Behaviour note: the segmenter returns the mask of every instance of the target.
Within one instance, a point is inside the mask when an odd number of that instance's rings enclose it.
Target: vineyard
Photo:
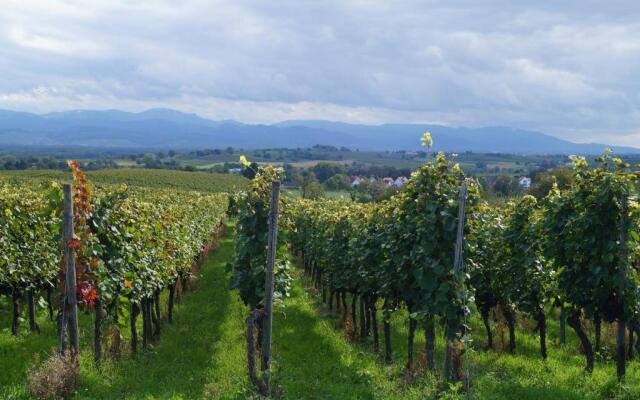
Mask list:
[[[477,398],[636,398],[640,393],[640,309],[638,176],[621,160],[606,152],[593,166],[575,156],[573,184],[561,190],[556,187],[542,201],[526,195],[497,205],[485,202],[478,184],[441,153],[417,169],[404,191],[383,202],[365,203],[329,199],[311,200],[279,196],[282,169],[243,162],[246,168],[256,168],[254,178],[240,191],[220,183],[234,195],[207,190],[160,189],[151,184],[97,186],[72,162],[73,191],[33,171],[29,177],[1,179],[0,258],[0,313],[5,333],[0,332],[0,366],[10,372],[0,379],[0,395],[9,398],[31,398],[35,392],[23,389],[26,367],[36,354],[80,353],[80,382],[73,398],[343,398],[362,399]],[[69,262],[76,275],[74,295],[69,295]],[[76,301],[78,310],[75,329],[72,308]]]
[[[350,313],[352,327],[359,326],[361,339],[372,333],[374,350],[379,351],[378,303],[382,303],[383,322],[385,334],[385,360],[392,361],[392,346],[389,336],[389,314],[403,305],[410,313],[407,369],[411,370],[414,366],[413,340],[418,324],[425,330],[428,368],[434,369],[435,325],[441,321],[447,341],[447,355],[446,378],[452,373],[460,380],[462,374],[460,357],[467,334],[465,324],[469,311],[467,302],[470,296],[463,271],[456,271],[454,264],[456,237],[458,233],[458,189],[461,183],[466,184],[468,196],[466,207],[467,216],[474,213],[477,200],[477,187],[471,182],[465,182],[461,170],[452,167],[441,157],[433,164],[426,165],[418,171],[406,191],[389,202],[371,206],[299,203],[292,211],[297,231],[292,240],[293,247],[302,251],[306,269],[314,278],[315,285],[330,304],[336,298],[346,320]],[[351,308],[347,307],[346,293],[351,294]]]
[[[191,190],[211,193],[234,192],[243,188],[247,185],[248,180],[239,175],[198,172],[191,172],[171,170],[132,168],[118,168],[93,171],[87,172],[87,176],[94,185],[120,185],[125,184],[132,187],[145,187],[162,189]],[[70,178],[67,172],[54,170],[19,170],[15,171],[0,171],[0,177],[5,177],[14,184],[31,183],[35,181],[48,182],[52,180],[59,181],[65,181]]]
[[[46,299],[49,323],[57,322],[59,341],[50,344],[78,353],[78,323],[76,309],[93,314],[93,354],[96,364],[101,361],[104,343],[109,341],[112,351],[120,352],[122,331],[129,330],[131,352],[136,353],[141,345],[145,350],[159,338],[163,319],[171,324],[174,303],[188,287],[190,279],[223,231],[228,199],[226,194],[202,194],[198,192],[112,186],[96,190],[74,161],[69,163],[73,173],[73,186],[62,187],[55,182],[44,187],[34,181],[15,185],[0,180],[0,204],[4,213],[0,216],[0,287],[2,295],[9,297],[11,305],[11,333],[16,336],[22,328],[22,309],[27,308],[29,330],[35,334],[40,332],[36,311],[35,299]],[[167,304],[161,306],[161,294],[167,292]],[[69,281],[70,262],[76,278]],[[139,317],[142,321],[142,332],[138,332]],[[166,319],[162,317],[161,308],[166,309]]]
[[[328,310],[338,312],[347,336],[372,345],[372,352],[381,354],[388,365],[394,361],[391,321],[395,312],[406,313],[407,335],[405,374],[413,377],[423,368],[445,382],[460,382],[469,397],[472,392],[472,354],[480,349],[479,333],[470,329],[476,309],[484,324],[486,350],[494,350],[494,325],[504,326],[508,332],[508,343],[501,348],[511,354],[517,353],[516,326],[530,319],[536,324],[530,329],[538,339],[540,359],[546,360],[550,351],[547,341],[548,319],[556,318],[560,328],[559,347],[567,344],[567,324],[578,339],[586,373],[593,372],[595,356],[615,359],[618,379],[624,379],[627,363],[640,349],[640,325],[638,321],[640,284],[636,268],[640,237],[638,233],[637,174],[630,172],[627,164],[606,152],[591,168],[583,158],[574,157],[574,184],[565,190],[554,189],[540,204],[530,195],[495,207],[480,201],[478,185],[441,154],[414,173],[406,189],[386,202],[368,204],[326,200],[297,200],[281,204],[284,219],[279,227],[286,234],[292,254],[301,257],[305,273]],[[270,169],[259,170],[246,198],[239,198],[238,243],[244,243],[258,233],[266,239],[268,182],[276,179]],[[263,309],[264,259],[252,267],[244,260],[265,256],[265,245],[254,248],[241,247],[234,264],[235,284],[247,306]],[[615,332],[615,352],[608,357],[602,341],[602,324],[610,324]],[[414,343],[418,330],[424,331],[424,365],[417,366]],[[444,337],[443,356],[436,356],[436,336]],[[255,368],[249,363],[251,380],[264,392],[264,385],[255,379]],[[289,287],[276,287],[276,296],[285,299]],[[287,268],[276,266],[276,274],[287,275]],[[249,343],[250,354],[260,344]]]

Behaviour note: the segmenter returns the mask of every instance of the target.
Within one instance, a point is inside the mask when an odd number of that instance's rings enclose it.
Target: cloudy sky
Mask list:
[[[30,0],[0,0],[0,108],[38,112],[114,108],[136,111],[154,107],[169,107],[218,119],[231,118],[246,122],[272,122],[290,119],[322,119],[369,123],[398,122],[424,122],[475,127],[501,125],[537,130],[581,142],[595,141],[640,146],[640,1],[615,1],[567,0],[559,2],[504,0],[429,1],[337,0],[216,1]]]

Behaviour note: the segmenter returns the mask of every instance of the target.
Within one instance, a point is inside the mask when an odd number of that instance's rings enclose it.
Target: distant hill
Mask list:
[[[138,113],[132,113],[118,110],[88,111],[83,110],[59,112],[40,115],[31,113],[0,110],[0,146],[77,146],[138,149],[193,149],[234,147],[238,148],[309,147],[317,144],[339,146],[363,150],[419,150],[419,138],[426,129],[434,135],[434,150],[513,153],[528,154],[599,154],[606,147],[610,147],[617,153],[640,153],[640,149],[600,144],[577,144],[542,133],[503,127],[469,128],[422,124],[401,124],[363,125],[324,121],[307,121],[297,120],[268,125],[246,124],[234,121],[213,121],[196,115],[168,109],[153,109]]]

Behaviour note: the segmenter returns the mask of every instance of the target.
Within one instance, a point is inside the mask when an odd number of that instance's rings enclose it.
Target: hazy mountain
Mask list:
[[[431,132],[433,137],[435,150],[456,151],[493,152],[541,154],[599,154],[607,147],[611,148],[617,153],[640,153],[640,149],[636,148],[593,143],[575,143],[543,133],[505,127],[487,127],[479,128],[451,127],[439,125],[419,124],[386,124],[373,126],[349,124],[338,122],[308,120],[310,121],[295,120],[282,122],[275,125],[285,127],[304,126],[336,132],[342,132],[358,139],[363,147],[367,148],[366,141],[372,141],[375,149],[410,149],[419,148],[418,139],[425,130]]]
[[[270,125],[245,124],[234,121],[213,121],[199,116],[168,109],[152,109],[139,113],[133,113],[117,110],[91,111],[81,110],[51,113],[42,115],[4,110],[0,110],[0,146],[83,146],[108,148],[153,149],[186,149],[235,147],[248,148],[283,147],[307,147],[317,144],[340,146],[363,150],[404,150],[419,149],[419,139],[425,130],[432,132],[435,150],[458,151],[558,154],[567,153],[592,154],[601,153],[604,147],[612,147],[616,153],[640,153],[640,149],[599,144],[577,144],[542,133],[503,127],[469,128],[421,124],[404,124],[364,125],[325,121],[287,121]]]

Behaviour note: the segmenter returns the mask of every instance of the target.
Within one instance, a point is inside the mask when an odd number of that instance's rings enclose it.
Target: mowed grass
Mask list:
[[[434,374],[424,371],[424,339],[422,331],[417,332],[415,345],[419,371],[409,375],[405,370],[407,342],[407,315],[405,311],[395,312],[392,320],[393,364],[386,366],[381,356],[373,353],[370,339],[363,343],[348,338],[342,327],[342,319],[334,312],[329,312],[300,270],[295,270],[296,279],[285,307],[277,310],[274,316],[274,382],[282,399],[433,399],[437,398],[514,399],[640,399],[640,363],[635,361],[628,364],[627,376],[621,384],[615,379],[615,367],[610,358],[615,330],[603,329],[606,348],[598,358],[594,374],[588,375],[583,372],[584,360],[573,332],[568,330],[568,345],[558,346],[558,326],[554,319],[549,328],[549,358],[545,362],[539,357],[538,337],[530,332],[534,325],[524,318],[520,322],[515,356],[498,351],[482,351],[485,341],[483,326],[475,317],[470,320],[474,333],[476,351],[467,354],[466,372],[473,376],[467,394],[461,386],[443,385],[440,378],[444,342],[438,329],[436,347],[438,371]],[[128,327],[124,332],[123,353],[119,359],[107,358],[99,369],[93,364],[91,346],[93,315],[81,315],[81,333],[83,354],[81,360],[81,382],[74,399],[244,399],[256,397],[247,380],[244,340],[244,324],[248,311],[235,291],[230,290],[226,264],[233,255],[232,226],[221,240],[219,247],[205,263],[192,290],[187,292],[176,308],[173,325],[164,324],[161,336],[152,349],[134,356],[128,353]],[[25,375],[38,353],[43,359],[56,344],[55,327],[41,315],[42,335],[30,334],[24,325],[18,338],[10,336],[8,305],[4,302],[0,314],[0,399],[25,399]],[[501,347],[501,334],[496,333],[496,349]]]
[[[485,351],[486,341],[484,328],[479,318],[471,317],[470,322],[474,335],[474,351],[467,353],[465,372],[471,376],[470,385],[467,389],[461,384],[453,386],[441,383],[441,371],[443,366],[444,342],[442,329],[437,330],[436,351],[437,371],[433,374],[425,370],[424,336],[421,330],[416,331],[415,349],[418,366],[415,374],[407,374],[405,367],[406,362],[408,327],[406,311],[400,310],[392,315],[393,365],[386,365],[380,356],[373,355],[371,338],[364,343],[347,339],[341,318],[334,312],[329,312],[318,294],[308,295],[297,283],[286,311],[289,316],[292,311],[298,320],[295,327],[276,335],[284,335],[278,347],[282,358],[281,379],[293,398],[362,399],[420,399],[443,398],[510,399],[640,399],[640,362],[634,361],[627,364],[627,374],[623,382],[618,383],[613,358],[615,339],[615,326],[603,328],[603,348],[597,357],[595,369],[591,375],[584,372],[585,360],[574,332],[567,326],[568,344],[559,346],[559,325],[555,318],[548,328],[548,360],[542,360],[539,351],[539,337],[532,333],[535,323],[524,318],[520,320],[515,355],[507,354],[500,349],[508,340],[508,330],[495,327],[494,350]],[[295,363],[293,354],[289,360],[285,350],[297,346],[302,347],[294,353],[304,353],[305,346],[308,351],[303,363]],[[306,335],[309,339],[308,343],[297,343],[293,332]],[[311,370],[316,371],[315,379],[304,381],[305,377],[314,376]],[[383,345],[382,329],[380,329],[381,350]],[[298,374],[299,380],[291,379]]]

